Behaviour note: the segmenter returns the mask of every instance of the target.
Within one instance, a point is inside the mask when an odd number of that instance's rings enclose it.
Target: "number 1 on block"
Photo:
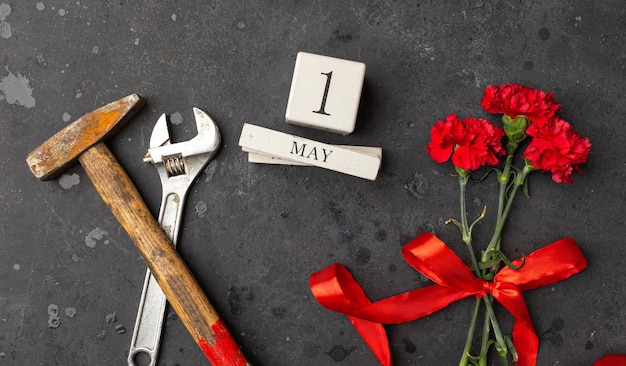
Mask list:
[[[313,111],[313,113],[316,113],[330,116],[330,114],[325,112],[325,107],[329,90],[330,85],[332,76],[332,71],[331,71],[327,73],[321,73],[322,75],[326,75],[327,78],[320,108],[318,111]]]
[[[285,117],[287,123],[325,130],[346,135],[353,133],[356,123],[357,115],[365,74],[366,65],[364,63],[314,54],[303,52],[298,52]]]

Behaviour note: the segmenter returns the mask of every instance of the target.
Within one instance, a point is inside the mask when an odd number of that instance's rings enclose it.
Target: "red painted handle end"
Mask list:
[[[246,359],[241,350],[224,324],[221,319],[218,319],[211,327],[215,336],[215,342],[211,345],[202,336],[198,339],[197,344],[205,355],[210,361],[213,366],[252,366]]]

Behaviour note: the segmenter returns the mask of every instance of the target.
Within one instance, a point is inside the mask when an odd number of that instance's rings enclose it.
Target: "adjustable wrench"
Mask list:
[[[159,174],[163,190],[158,222],[165,234],[175,247],[179,231],[185,199],[188,189],[198,175],[215,155],[220,146],[221,138],[218,127],[208,115],[199,109],[193,108],[198,135],[189,141],[171,144],[166,115],[161,115],[153,130],[150,141],[150,148],[143,160],[154,164]],[[150,360],[148,365],[152,366],[156,365],[163,325],[166,305],[166,297],[148,268],[146,275],[128,358],[128,365],[136,366],[141,353],[145,353]]]

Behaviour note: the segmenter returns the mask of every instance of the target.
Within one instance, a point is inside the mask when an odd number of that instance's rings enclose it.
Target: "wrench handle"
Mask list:
[[[164,316],[166,307],[166,298],[155,279],[150,270],[147,269],[141,298],[128,356],[127,360],[129,366],[136,366],[137,362],[136,357],[141,353],[145,353],[149,358],[148,366],[155,366],[157,361],[164,320]]]
[[[148,268],[147,270],[130,347],[127,360],[129,366],[137,366],[136,357],[141,353],[145,353],[149,358],[149,366],[155,366],[156,364],[161,341],[166,305],[166,297]],[[177,193],[165,191],[166,185],[163,185],[164,192],[161,203],[158,222],[161,228],[174,247],[176,248],[182,215],[182,211],[185,196]]]
[[[133,241],[171,305],[197,344],[213,366],[243,366],[250,365],[232,336],[184,262],[158,225],[129,177],[109,149],[101,142],[82,153],[79,157],[79,161],[105,203]]]

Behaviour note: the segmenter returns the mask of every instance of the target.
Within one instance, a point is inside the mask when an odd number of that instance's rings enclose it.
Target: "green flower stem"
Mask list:
[[[499,185],[499,195],[495,229],[492,237],[487,247],[482,256],[482,261],[488,261],[491,257],[491,252],[495,249],[500,251],[501,243],[501,235],[517,192],[524,182],[527,172],[525,168],[519,175],[514,173],[514,183],[510,193],[507,195],[511,174],[512,164],[515,152],[519,143],[508,141],[507,148],[508,153],[503,170],[498,177]],[[483,299],[487,310],[484,321],[480,355],[478,362],[478,366],[487,366],[487,356],[490,345],[491,331],[493,329],[498,351],[505,364],[508,364],[506,356],[508,352],[506,341],[503,335],[495,314],[493,307],[491,295],[487,295]],[[489,270],[487,268],[482,274],[484,279],[491,279],[495,274],[496,269]]]
[[[491,260],[493,250],[500,250],[502,233],[513,203],[516,193],[524,183],[526,175],[534,169],[527,161],[524,167],[520,172],[517,168],[512,172],[512,164],[515,152],[520,142],[526,138],[525,130],[528,122],[525,117],[523,119],[507,120],[503,117],[504,127],[514,128],[507,133],[508,140],[507,147],[507,156],[503,170],[498,176],[499,186],[499,195],[495,229],[492,237],[481,257],[482,263]],[[459,365],[464,366],[478,362],[478,366],[487,366],[489,348],[493,343],[491,336],[492,329],[495,337],[496,348],[504,364],[508,366],[508,347],[493,308],[493,296],[488,294],[481,299],[477,299],[468,331],[468,335]],[[470,226],[468,225],[466,203],[466,189],[469,173],[457,167],[460,191],[461,223],[455,222],[461,229],[463,240],[469,250],[473,269],[477,277],[486,280],[491,280],[497,271],[497,267],[480,271],[475,254],[472,247],[472,229],[474,224],[482,218],[482,216]],[[485,305],[486,311],[482,334],[480,354],[476,357],[472,357],[470,353],[482,301]],[[512,187],[508,186],[513,175],[513,182]]]
[[[502,212],[500,220],[496,224],[493,236],[483,255],[483,262],[489,259],[488,257],[494,249],[498,249],[502,233],[504,226],[512,205],[513,199],[521,185],[514,184],[512,188],[504,209]]]
[[[509,174],[507,171],[506,180],[504,181],[500,181],[500,188],[497,213],[496,226],[502,225],[503,227],[505,221],[503,217],[505,209],[505,202],[507,202],[506,196],[509,176]],[[490,250],[495,249],[499,250],[501,241],[499,237],[495,238],[495,231],[493,236],[489,244],[495,240],[497,240],[492,249],[488,246],[484,253],[487,254]],[[510,168],[509,160],[507,158],[507,164]]]
[[[481,277],[481,273],[478,265],[476,256],[473,250],[472,243],[471,231],[469,227],[467,219],[466,200],[466,188],[469,176],[467,172],[462,172],[464,173],[459,174],[460,200],[461,216],[461,226],[462,238],[468,249],[472,263],[472,269],[479,279]]]
[[[486,261],[490,259],[491,253],[494,249],[500,250],[502,232],[509,214],[516,195],[520,187],[524,185],[526,177],[534,168],[527,162],[522,170],[514,174],[514,178],[510,193],[507,196],[507,192],[510,176],[513,157],[513,153],[517,145],[515,144],[509,151],[503,172],[498,178],[500,185],[500,190],[496,226],[492,237],[485,251],[483,252],[482,261]],[[483,335],[481,347],[481,358],[479,358],[479,366],[487,366],[487,361],[486,356],[482,358],[487,352],[489,347],[490,329],[490,325],[492,326],[499,354],[505,366],[509,364],[507,359],[508,347],[497,320],[493,307],[491,295],[487,295],[483,298],[487,311],[483,331]],[[490,273],[486,269],[482,276],[491,277],[495,274],[493,269]]]
[[[483,253],[482,260],[484,261],[488,259],[494,249],[500,250],[501,236],[504,226],[516,194],[519,189],[524,183],[526,176],[533,169],[526,164],[523,169],[519,174],[515,173],[514,183],[510,193],[507,198],[507,189],[510,177],[512,162],[514,157],[514,153],[518,145],[509,141],[507,145],[508,153],[504,168],[502,173],[498,178],[500,183],[500,187],[496,225],[493,235],[486,249]]]
[[[487,359],[488,351],[490,346],[490,342],[491,322],[488,316],[485,316],[483,327],[483,332],[482,334],[480,356],[478,366],[487,366],[488,357]],[[480,298],[476,300],[480,303]]]
[[[470,324],[466,341],[462,356],[458,366],[465,366],[469,365],[469,361],[472,343],[479,314],[480,309],[481,301],[480,299],[476,299],[474,310]]]
[[[460,204],[461,208],[461,223],[460,227],[463,238],[463,242],[465,243],[469,252],[472,263],[472,269],[478,278],[481,278],[480,268],[476,259],[476,255],[472,246],[472,232],[467,220],[467,211],[465,193],[469,176],[468,172],[463,171],[459,171],[459,177]],[[467,337],[459,365],[461,366],[465,366],[469,365],[469,361],[472,344],[476,330],[476,324],[478,321],[478,315],[480,311],[480,305],[482,301],[480,299],[476,299],[476,303],[474,306],[474,312],[469,327]],[[487,355],[487,352],[481,353],[480,357],[486,359]]]
[[[478,366],[486,366],[490,339],[491,327],[494,334],[498,352],[504,363],[508,365],[507,355],[508,347],[493,308],[492,295],[488,294],[481,300],[477,299],[468,331],[468,335],[459,365],[464,366],[469,365],[470,354],[481,302],[485,302],[486,312],[481,343],[481,349],[478,358]],[[500,248],[502,232],[516,194],[519,189],[524,183],[527,174],[534,169],[527,163],[519,174],[514,174],[513,188],[507,197],[507,187],[509,182],[514,150],[518,144],[514,144],[506,161],[504,170],[498,178],[500,182],[500,188],[496,227],[491,240],[482,257],[482,261],[488,261],[492,250]],[[478,278],[484,278],[480,270],[472,246],[471,228],[468,224],[466,202],[466,190],[469,174],[464,171],[459,171],[459,176],[461,219],[460,227],[463,239],[468,249],[472,263],[472,268]],[[509,148],[513,144],[509,143]]]
[[[519,187],[516,184],[507,200],[507,189],[510,179],[512,162],[517,145],[509,142],[508,149],[508,154],[503,171],[498,177],[499,185],[499,195],[496,222],[496,226],[492,238],[482,256],[482,261],[486,261],[490,259],[491,251],[500,248],[501,239],[501,235],[516,192]],[[506,344],[492,306],[491,295],[488,295],[483,298],[487,309],[484,322],[479,362],[478,366],[487,366],[487,360],[488,350],[490,346],[490,336],[492,327],[500,351],[507,352]],[[495,274],[486,269],[483,274],[482,278],[489,278]],[[503,358],[506,363],[506,352]]]
[[[459,182],[460,194],[461,224],[460,225],[463,241],[466,245],[469,252],[472,263],[472,269],[478,278],[480,278],[481,274],[474,251],[473,252],[471,230],[467,220],[466,197],[466,188],[469,176],[469,173],[464,171],[459,170],[458,181]],[[469,359],[474,335],[480,309],[481,300],[477,299],[468,331],[468,335],[464,349],[463,354],[459,363],[460,366],[465,366],[469,365]]]
[[[500,348],[498,351],[498,353],[506,355],[507,351],[507,346],[506,341],[503,335],[498,322],[493,308],[492,301],[492,295],[486,295],[483,299],[486,306],[487,311],[487,315],[489,318],[493,327],[494,334],[496,339],[496,342]]]
[[[499,183],[499,194],[497,216],[496,225],[502,222],[502,217],[504,210],[505,206],[506,198],[507,187],[510,179],[510,171],[512,162],[514,155],[509,153],[506,160],[504,169],[502,173],[498,178]]]

